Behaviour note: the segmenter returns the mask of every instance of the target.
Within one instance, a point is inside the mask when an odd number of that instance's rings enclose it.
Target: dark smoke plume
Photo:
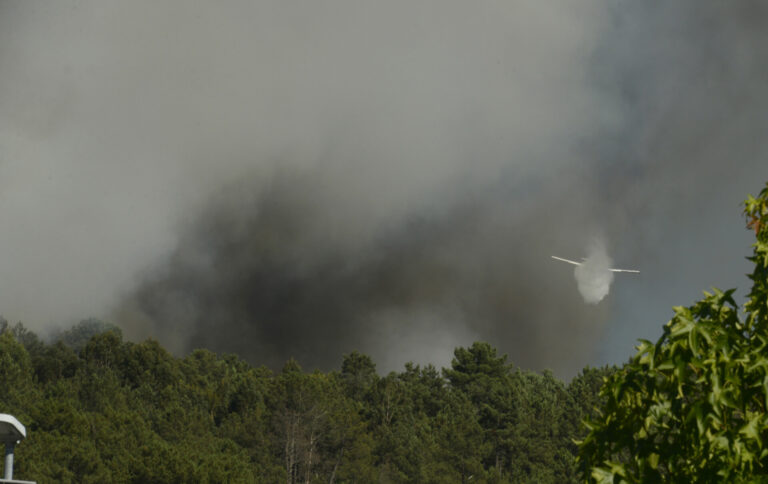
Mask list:
[[[128,338],[156,337],[179,353],[198,347],[237,352],[252,362],[277,366],[293,355],[306,367],[337,368],[341,354],[357,349],[371,354],[383,370],[398,368],[407,360],[448,364],[453,347],[487,339],[523,368],[553,368],[561,377],[575,374],[583,365],[624,361],[638,337],[656,338],[673,305],[689,303],[710,285],[745,288],[750,238],[739,217],[739,202],[768,178],[768,9],[763,2],[678,1],[490,2],[225,2],[117,2],[74,0],[45,4],[22,1],[0,1],[0,314],[38,330],[92,316],[119,322]],[[599,235],[617,266],[641,269],[639,278],[617,278],[598,305],[584,305],[569,268],[549,259],[550,254],[578,260]]]
[[[433,212],[416,212],[376,235],[361,248],[332,242],[335,215],[327,211],[313,177],[293,173],[278,175],[268,188],[257,190],[247,183],[230,188],[187,230],[171,260],[147,277],[123,317],[150,322],[147,332],[172,341],[185,334],[182,348],[203,347],[236,352],[256,362],[278,367],[291,355],[310,367],[336,367],[340,355],[356,348],[373,354],[387,367],[395,367],[408,359],[426,362],[446,359],[445,350],[481,338],[501,342],[520,361],[532,364],[544,361],[546,354],[588,346],[605,311],[585,307],[567,287],[570,280],[557,276],[555,267],[548,266],[545,246],[535,246],[549,225],[560,222],[556,200],[532,213],[531,208],[505,194],[505,190],[469,197]],[[563,312],[572,316],[562,320]]]
[[[549,251],[586,251],[588,240],[606,230],[620,260],[642,265],[644,281],[622,281],[617,288],[624,304],[610,319],[632,325],[628,344],[602,350],[616,360],[627,354],[635,337],[655,334],[672,305],[713,284],[739,284],[740,257],[747,245],[739,235],[738,202],[754,177],[768,175],[760,133],[765,130],[766,75],[765,8],[757,3],[727,6],[716,2],[664,4],[626,2],[604,7],[610,18],[592,54],[588,78],[602,94],[601,106],[609,110],[619,106],[617,118],[571,147],[571,164],[539,160],[532,153],[523,165],[565,167],[558,172],[512,170],[471,190],[429,194],[434,206],[414,208],[358,247],[332,242],[336,216],[326,200],[338,186],[315,174],[286,175],[241,206],[217,203],[186,236],[163,275],[155,276],[140,290],[137,305],[161,329],[183,319],[190,345],[235,351],[274,365],[293,355],[312,366],[333,367],[340,353],[361,348],[394,367],[405,359],[444,360],[447,348],[476,339],[492,340],[524,367],[550,366],[562,373],[572,372],[598,347],[611,301],[598,308],[584,307],[560,270],[547,266]],[[473,149],[466,149],[463,160],[471,166]],[[717,252],[732,250],[729,258],[718,259]],[[206,270],[199,267],[198,260],[209,260]],[[562,137],[563,146],[574,140]]]

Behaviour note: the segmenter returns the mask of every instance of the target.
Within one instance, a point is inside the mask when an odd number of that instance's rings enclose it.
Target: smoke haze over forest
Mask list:
[[[584,366],[624,361],[638,338],[657,338],[674,305],[689,304],[710,285],[746,291],[750,236],[740,216],[740,201],[768,180],[765,134],[768,123],[768,7],[762,2],[683,1],[672,3],[593,0],[582,2],[223,2],[0,2],[0,315],[39,330],[93,316],[118,323],[132,339],[152,337],[179,353],[197,347],[237,353],[253,363],[277,366],[293,355],[307,368],[337,367],[341,354],[357,350],[370,354],[384,371],[408,362],[445,364],[452,347],[486,339],[521,366],[571,376]],[[608,295],[596,306],[583,303],[569,266],[550,260],[550,254],[578,260],[599,235],[616,266],[642,270],[640,276],[617,274]]]

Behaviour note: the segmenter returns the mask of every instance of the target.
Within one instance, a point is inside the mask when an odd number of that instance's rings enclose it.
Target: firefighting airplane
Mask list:
[[[579,266],[583,264],[582,263],[555,256],[551,256],[553,259],[568,263]],[[612,268],[607,269],[612,272],[613,272],[635,273],[639,274],[641,272],[638,270],[618,269]]]

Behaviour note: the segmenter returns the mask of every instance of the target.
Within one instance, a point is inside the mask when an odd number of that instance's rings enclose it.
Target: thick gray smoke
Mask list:
[[[749,236],[739,219],[739,201],[768,177],[764,136],[768,123],[768,19],[762,2],[461,2],[103,2],[75,0],[50,4],[14,1],[0,2],[0,314],[38,329],[91,315],[114,320],[133,338],[155,337],[180,353],[202,346],[276,366],[292,355],[307,367],[336,368],[342,354],[356,349],[370,353],[383,369],[395,369],[409,360],[447,364],[454,346],[487,339],[519,365],[570,375],[585,365],[624,360],[637,337],[655,337],[674,304],[686,304],[711,284],[744,287]],[[595,232],[602,232],[618,263],[642,269],[642,277],[623,280],[597,305],[585,305],[549,255],[578,252]]]
[[[588,248],[587,255],[580,266],[576,266],[574,273],[577,283],[578,289],[585,302],[589,304],[596,304],[603,300],[609,293],[614,276],[610,269],[612,265],[612,260],[608,254],[604,240],[597,238],[592,240]]]
[[[371,353],[388,368],[399,366],[404,356],[420,361],[444,361],[454,346],[482,338],[502,343],[521,360],[535,360],[543,347],[566,351],[566,345],[575,342],[587,345],[586,337],[593,336],[606,309],[584,307],[567,283],[550,269],[545,247],[533,248],[550,221],[533,216],[525,201],[511,199],[505,190],[481,194],[435,208],[416,211],[402,221],[382,228],[369,240],[356,246],[327,227],[345,223],[324,205],[329,194],[315,184],[322,175],[276,174],[268,189],[256,190],[249,181],[229,186],[186,232],[170,261],[152,270],[121,315],[123,321],[146,322],[145,331],[167,341],[182,341],[181,349],[202,346],[237,352],[276,367],[290,354],[313,366],[333,366],[341,354],[357,348]],[[566,309],[579,319],[562,322],[560,312]],[[531,303],[546,297],[556,304],[549,308]],[[554,330],[569,336],[563,340],[547,338]],[[550,210],[556,213],[558,200],[554,193]],[[516,231],[521,224],[531,228],[527,234]],[[528,247],[525,258],[519,255],[519,247]]]

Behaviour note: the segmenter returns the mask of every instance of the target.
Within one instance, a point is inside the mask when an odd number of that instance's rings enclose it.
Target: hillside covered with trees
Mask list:
[[[84,321],[49,345],[19,324],[5,327],[0,338],[0,412],[13,414],[27,426],[29,437],[17,449],[15,476],[44,482],[134,482],[138,483],[297,482],[577,482],[574,439],[584,435],[579,423],[597,404],[597,392],[609,369],[586,369],[567,386],[548,372],[541,374],[515,369],[487,343],[476,343],[469,348],[457,348],[451,367],[441,370],[409,364],[402,371],[379,376],[370,357],[354,352],[340,358],[340,371],[308,373],[291,359],[280,372],[253,367],[234,355],[219,355],[200,349],[181,359],[173,356],[155,341],[123,342],[119,329],[94,321]]]

